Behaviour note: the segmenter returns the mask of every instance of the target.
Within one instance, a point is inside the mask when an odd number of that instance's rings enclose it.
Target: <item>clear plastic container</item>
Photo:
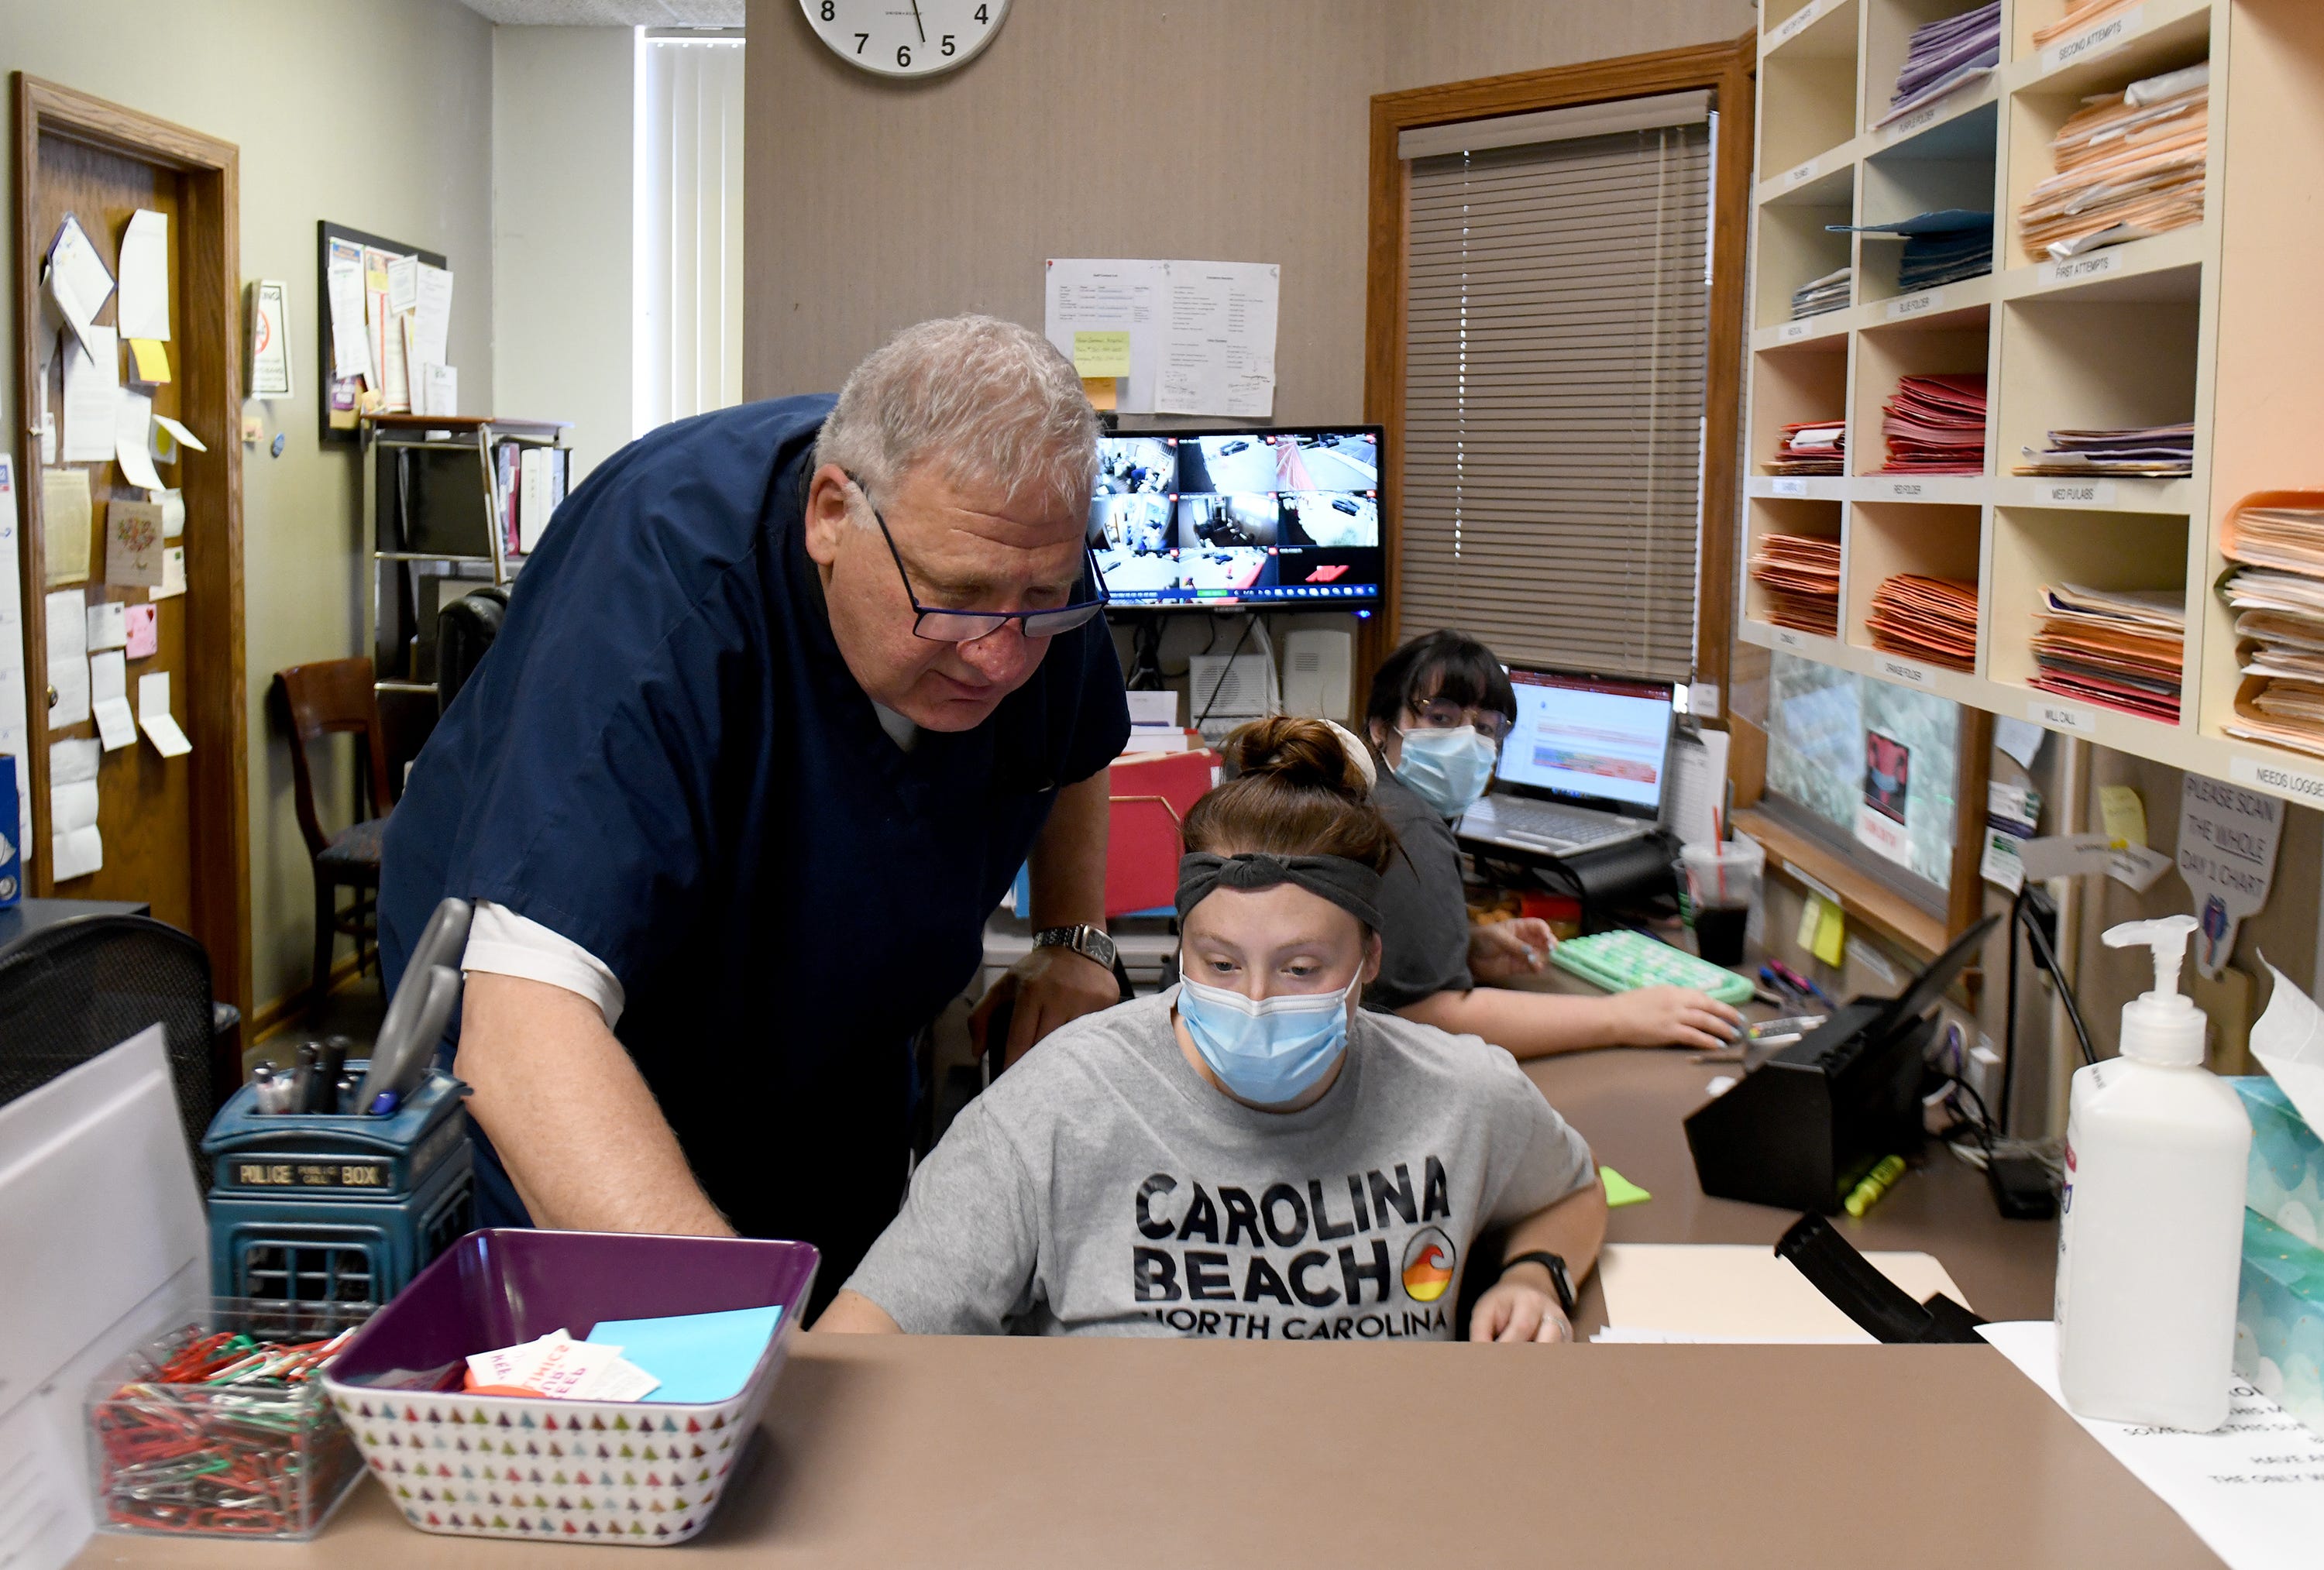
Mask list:
[[[311,1539],[364,1470],[355,1444],[327,1400],[319,1373],[297,1385],[161,1383],[152,1376],[200,1338],[226,1333],[293,1345],[319,1342],[366,1322],[370,1305],[307,1304],[217,1299],[198,1323],[184,1325],[115,1361],[91,1386],[87,1407],[97,1522],[103,1529],[166,1536],[211,1536],[285,1540]]]

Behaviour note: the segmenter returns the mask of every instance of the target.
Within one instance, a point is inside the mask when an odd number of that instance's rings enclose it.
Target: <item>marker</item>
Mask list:
[[[1877,1164],[1846,1198],[1843,1207],[1853,1217],[1862,1217],[1905,1172],[1906,1163],[1902,1156],[1892,1154]]]
[[[290,1087],[286,1111],[302,1114],[314,1109],[317,1077],[320,1053],[315,1042],[300,1043],[296,1051],[297,1065],[290,1077]]]

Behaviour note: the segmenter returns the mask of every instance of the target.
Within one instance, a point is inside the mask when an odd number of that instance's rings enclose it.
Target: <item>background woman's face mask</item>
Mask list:
[[[1445,818],[1458,816],[1482,795],[1490,779],[1499,748],[1471,725],[1449,729],[1413,729],[1401,730],[1400,757],[1393,771],[1397,777]]]

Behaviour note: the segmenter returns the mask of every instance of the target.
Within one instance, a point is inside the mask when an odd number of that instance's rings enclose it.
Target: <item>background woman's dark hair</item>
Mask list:
[[[1384,872],[1395,847],[1394,836],[1374,806],[1367,780],[1336,732],[1320,720],[1277,715],[1244,725],[1228,736],[1220,748],[1231,777],[1199,799],[1185,818],[1182,836],[1187,851],[1339,856]]]
[[[1382,663],[1371,686],[1366,717],[1392,730],[1400,724],[1406,710],[1416,710],[1431,699],[1449,702],[1462,708],[1478,707],[1500,712],[1514,723],[1517,714],[1514,690],[1499,659],[1488,647],[1458,630],[1441,629],[1404,644]]]

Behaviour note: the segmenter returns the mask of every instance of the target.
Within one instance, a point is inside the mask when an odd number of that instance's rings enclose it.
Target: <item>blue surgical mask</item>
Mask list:
[[[1457,817],[1483,794],[1492,775],[1499,747],[1469,725],[1450,729],[1417,729],[1403,730],[1400,757],[1393,771],[1397,778],[1446,818]]]
[[[1322,1081],[1346,1050],[1349,1024],[1348,1002],[1361,980],[1361,966],[1347,987],[1336,993],[1277,995],[1257,1002],[1237,991],[1182,978],[1176,1009],[1198,1051],[1226,1089],[1241,1100],[1266,1107],[1295,1101]]]

